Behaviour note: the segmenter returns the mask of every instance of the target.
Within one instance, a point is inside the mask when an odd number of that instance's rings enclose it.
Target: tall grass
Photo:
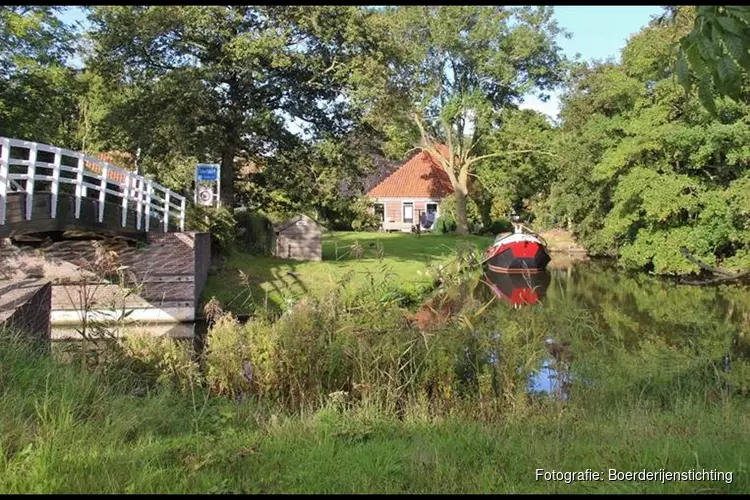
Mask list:
[[[289,306],[279,317],[262,311],[244,326],[231,316],[215,310],[204,353],[197,360],[187,345],[139,335],[101,345],[100,363],[63,363],[32,349],[26,342],[7,332],[0,333],[0,492],[85,493],[143,492],[264,493],[385,493],[654,492],[741,492],[750,487],[746,461],[750,450],[750,404],[747,395],[748,360],[736,358],[729,370],[720,361],[731,340],[712,332],[703,332],[700,341],[645,335],[634,344],[603,330],[591,313],[573,307],[516,309],[486,304],[480,280],[463,278],[458,286],[440,287],[422,306],[405,309],[398,289],[387,278],[371,278],[368,288],[352,288],[345,278],[317,299],[310,297]],[[539,469],[570,471],[616,469],[620,471],[714,469],[733,472],[733,482],[552,482],[535,479]],[[544,362],[557,370],[558,390],[544,394],[528,390]]]

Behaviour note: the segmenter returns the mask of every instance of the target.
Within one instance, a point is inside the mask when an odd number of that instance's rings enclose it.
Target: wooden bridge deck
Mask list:
[[[145,223],[141,223],[141,229],[137,229],[137,214],[134,203],[130,203],[127,209],[126,224],[122,226],[122,205],[105,202],[106,208],[103,212],[103,220],[99,222],[99,200],[94,198],[82,198],[79,217],[75,218],[75,196],[58,195],[57,217],[51,218],[52,192],[35,192],[33,198],[31,219],[27,221],[25,215],[27,194],[22,192],[7,194],[6,224],[0,226],[0,238],[13,238],[18,236],[52,232],[58,232],[75,230],[92,232],[135,239],[142,239],[146,237]],[[161,219],[152,216],[149,225],[149,232],[161,233],[165,232]],[[170,222],[169,231],[179,231],[180,227]]]

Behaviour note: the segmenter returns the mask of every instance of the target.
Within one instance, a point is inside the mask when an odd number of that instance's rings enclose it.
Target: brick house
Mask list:
[[[449,178],[438,160],[425,151],[420,151],[366,193],[374,204],[374,212],[380,216],[383,230],[409,232],[415,224],[419,223],[422,231],[430,231],[434,226],[434,222],[439,216],[439,202],[454,191]],[[441,152],[447,155],[447,148],[441,145]]]

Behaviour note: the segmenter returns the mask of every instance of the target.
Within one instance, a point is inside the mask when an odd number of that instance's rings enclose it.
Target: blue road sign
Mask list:
[[[198,164],[196,168],[196,177],[198,181],[214,181],[214,182],[218,180],[218,165],[212,164]]]

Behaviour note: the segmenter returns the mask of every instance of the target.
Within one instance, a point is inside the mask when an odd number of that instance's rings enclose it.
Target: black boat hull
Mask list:
[[[514,273],[537,272],[544,270],[552,259],[544,246],[534,242],[523,241],[504,245],[491,257],[486,262],[487,266],[490,271],[501,273]]]

